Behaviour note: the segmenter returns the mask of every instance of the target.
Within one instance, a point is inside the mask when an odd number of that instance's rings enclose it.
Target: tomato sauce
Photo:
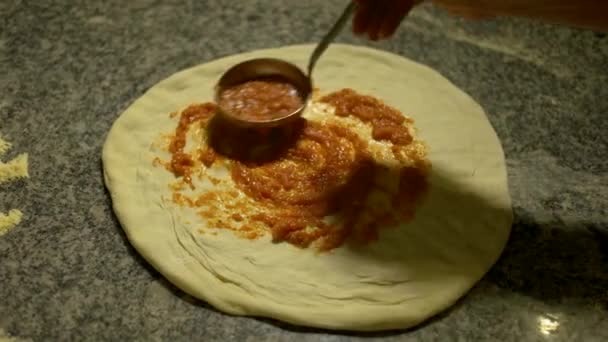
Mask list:
[[[220,93],[219,106],[231,114],[247,121],[263,121],[270,120],[286,116],[298,110],[304,104],[296,88],[290,83],[274,79],[260,79],[246,82],[229,88]]]
[[[178,177],[183,177],[185,182],[192,186],[191,176],[192,168],[194,165],[193,157],[183,151],[186,145],[187,134],[190,127],[193,123],[210,118],[216,112],[216,106],[211,103],[192,105],[182,111],[179,122],[169,146],[169,151],[172,155],[171,161],[169,165],[170,170]]]
[[[192,123],[199,120],[205,125],[215,108],[214,104],[192,105],[182,112],[179,123],[169,149],[172,155],[171,169],[175,175],[190,183],[194,159],[209,167],[219,158],[230,162],[232,179],[237,188],[256,204],[255,210],[248,210],[246,205],[237,204],[226,205],[238,200],[236,192],[232,189],[224,194],[207,193],[197,198],[188,199],[182,195],[173,195],[174,203],[190,207],[207,206],[203,217],[208,218],[222,210],[214,204],[214,197],[232,211],[227,220],[218,220],[217,227],[233,230],[241,237],[257,239],[266,231],[270,233],[274,242],[285,242],[303,248],[313,245],[322,251],[332,250],[346,243],[366,244],[378,239],[382,228],[393,226],[413,219],[416,208],[428,190],[427,175],[430,164],[422,154],[406,166],[390,169],[376,163],[368,150],[367,144],[354,132],[342,125],[302,120],[294,127],[284,130],[279,135],[267,134],[264,139],[270,139],[272,145],[284,147],[272,154],[262,154],[257,158],[246,148],[259,145],[249,143],[254,136],[219,126],[208,134],[216,140],[195,156],[188,155],[183,151],[185,144],[185,132]],[[325,96],[320,100],[335,106],[337,116],[352,116],[372,125],[374,139],[390,142],[395,147],[407,147],[413,140],[407,125],[413,123],[397,110],[370,96],[359,95],[348,88]],[[398,186],[392,189],[382,188],[378,179],[388,175],[397,180]],[[370,202],[372,192],[387,205],[377,205]],[[217,146],[230,146],[240,152],[228,154]],[[330,223],[328,217],[338,218]]]
[[[320,101],[332,105],[335,109],[335,114],[339,116],[353,116],[364,122],[372,124],[372,137],[376,140],[381,140],[388,141],[396,145],[406,145],[412,142],[413,139],[406,124],[411,124],[412,120],[402,115],[398,110],[387,105],[380,100],[371,96],[361,95],[352,90],[347,88],[322,97]]]

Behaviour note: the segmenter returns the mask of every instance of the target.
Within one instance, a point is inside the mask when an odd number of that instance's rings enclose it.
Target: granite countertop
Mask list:
[[[507,341],[608,341],[608,39],[604,35],[510,19],[486,22],[465,22],[426,5],[415,10],[392,41],[373,44],[353,37],[348,31],[337,40],[389,50],[433,67],[471,95],[484,107],[502,142],[506,155],[515,220],[511,237],[501,259],[475,288],[451,309],[427,323],[409,331],[372,334],[340,334],[294,327],[272,321],[224,315],[172,287],[132,249],[114,216],[103,184],[99,154],[106,135],[116,117],[151,85],[181,69],[240,51],[317,41],[343,5],[344,1],[310,0],[256,1],[116,0],[3,0],[0,4],[0,133],[15,146],[7,158],[22,152],[30,153],[30,180],[0,185],[0,213],[16,207],[25,213],[23,222],[0,240],[0,334],[38,341],[76,340],[269,341],[341,341],[369,339],[383,341],[453,340],[464,341],[496,340]]]

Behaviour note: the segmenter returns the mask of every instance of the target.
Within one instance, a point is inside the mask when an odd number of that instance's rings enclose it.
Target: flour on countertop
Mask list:
[[[0,134],[0,156],[2,156],[10,149],[11,145],[10,143],[2,139],[2,137]]]
[[[6,214],[0,212],[0,236],[1,236],[7,233],[17,225],[21,222],[23,214],[20,210],[16,209],[12,209]]]
[[[23,153],[6,163],[0,162],[0,184],[13,180],[29,177],[28,170],[28,155],[25,153]]]
[[[28,154],[23,153],[6,163],[0,161],[0,184],[14,180],[29,177],[28,170]],[[11,209],[7,214],[0,212],[0,236],[4,235],[20,223],[24,213],[17,209]],[[10,143],[4,140],[0,137],[0,156],[4,155],[11,147]],[[4,337],[0,329],[0,341],[3,341]]]

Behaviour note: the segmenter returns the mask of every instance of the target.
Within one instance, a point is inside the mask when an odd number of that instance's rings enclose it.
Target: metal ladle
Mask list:
[[[229,88],[245,82],[268,77],[278,77],[293,85],[296,89],[302,101],[302,106],[290,113],[282,116],[266,120],[247,120],[219,106],[218,114],[228,121],[242,127],[259,128],[267,128],[276,127],[293,121],[302,115],[312,94],[312,72],[317,61],[330,44],[341,31],[358,5],[353,1],[349,1],[348,5],[333,26],[317,45],[310,57],[307,69],[307,74],[293,64],[279,59],[269,58],[252,59],[238,64],[227,70],[221,77],[215,89],[215,99],[218,104],[223,91]]]

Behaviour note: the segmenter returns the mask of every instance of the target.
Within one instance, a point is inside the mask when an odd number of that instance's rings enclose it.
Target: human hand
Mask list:
[[[388,38],[392,36],[403,19],[415,5],[422,0],[353,0],[359,5],[355,13],[353,21],[353,32],[358,35],[366,35],[372,40],[376,40]]]
[[[608,2],[604,0],[504,0],[500,1],[494,0],[432,0],[435,5],[444,9],[452,14],[461,16],[470,19],[486,19],[494,17],[520,17],[539,20],[547,23],[560,24],[601,31],[608,31]]]
[[[562,24],[608,32],[608,20],[606,16],[608,12],[608,2],[604,0],[507,0],[503,1],[491,0],[432,0],[433,4],[453,14],[469,19],[485,19],[504,16],[532,18],[551,23]],[[353,33],[360,35],[366,35],[372,40],[384,39],[392,36],[401,22],[414,6],[425,0],[352,0],[359,4],[353,20]]]

